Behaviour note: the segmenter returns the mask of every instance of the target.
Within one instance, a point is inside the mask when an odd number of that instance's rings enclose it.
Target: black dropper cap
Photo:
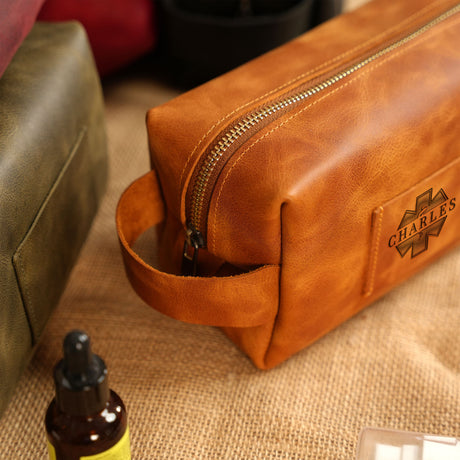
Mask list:
[[[86,333],[75,329],[66,335],[63,345],[64,357],[55,367],[54,374],[57,406],[61,411],[70,415],[76,415],[87,416],[95,414],[101,411],[105,408],[110,396],[107,374],[107,369],[103,360],[97,355],[92,353],[90,339]]]

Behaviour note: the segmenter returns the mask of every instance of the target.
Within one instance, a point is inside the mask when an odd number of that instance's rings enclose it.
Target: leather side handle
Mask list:
[[[117,209],[116,217],[117,229],[127,276],[138,295],[148,304],[157,310],[171,317],[185,322],[223,327],[253,327],[272,321],[278,312],[279,294],[279,275],[280,267],[276,265],[266,265],[247,273],[225,277],[184,277],[163,272],[145,262],[132,248],[133,243],[146,230],[164,220],[164,205],[155,171],[151,171],[131,184],[121,196]]]

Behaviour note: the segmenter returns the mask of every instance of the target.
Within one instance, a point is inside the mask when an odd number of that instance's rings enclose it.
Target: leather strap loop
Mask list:
[[[130,185],[121,196],[117,209],[117,228],[127,275],[137,294],[148,304],[160,312],[176,319],[191,323],[224,327],[254,327],[272,320],[277,315],[279,295],[279,266],[267,265],[253,271],[240,275],[224,277],[184,277],[163,272],[145,262],[132,248],[134,241],[148,228],[161,222],[164,218],[164,206],[155,172],[151,171]]]

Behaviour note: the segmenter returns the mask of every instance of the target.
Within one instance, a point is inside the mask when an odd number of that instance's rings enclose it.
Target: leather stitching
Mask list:
[[[308,109],[339,91],[343,89],[372,71],[380,67],[389,61],[407,52],[415,46],[419,45],[429,39],[434,32],[439,33],[446,28],[451,26],[457,22],[460,16],[455,16],[448,19],[445,23],[441,24],[427,32],[426,35],[411,43],[406,45],[399,51],[389,55],[381,61],[373,65],[363,72],[342,85],[313,102],[292,115],[256,140],[241,153],[227,172],[219,190],[217,198],[214,212],[216,216],[214,220],[212,234],[216,235],[217,217],[221,194],[230,175],[233,170],[244,156],[249,151],[262,140],[270,135]],[[211,240],[210,248],[215,254],[215,247],[214,240]],[[208,233],[208,245],[209,243],[209,231]],[[457,20],[452,23],[453,18]]]
[[[184,178],[189,164],[197,151],[204,141],[214,129],[239,111],[258,101],[263,99],[312,74],[344,58],[349,55],[354,53],[368,46],[373,43],[376,43],[396,30],[410,23],[434,8],[445,0],[438,0],[437,2],[433,2],[396,25],[363,43],[331,59],[309,71],[301,74],[276,88],[238,107],[212,125],[208,130],[201,138],[195,146],[186,161],[180,177],[179,197],[179,201],[181,201],[182,190],[184,185]]]

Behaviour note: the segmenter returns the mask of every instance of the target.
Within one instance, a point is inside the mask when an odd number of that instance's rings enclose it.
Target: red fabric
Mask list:
[[[2,75],[20,45],[34,24],[37,14],[44,0],[0,0],[0,76]]]
[[[92,47],[98,69],[101,75],[105,75],[131,62],[153,48],[156,42],[156,30],[154,20],[154,5],[153,0],[47,0],[38,16],[38,20],[54,21],[77,20],[82,23],[86,30]]]

